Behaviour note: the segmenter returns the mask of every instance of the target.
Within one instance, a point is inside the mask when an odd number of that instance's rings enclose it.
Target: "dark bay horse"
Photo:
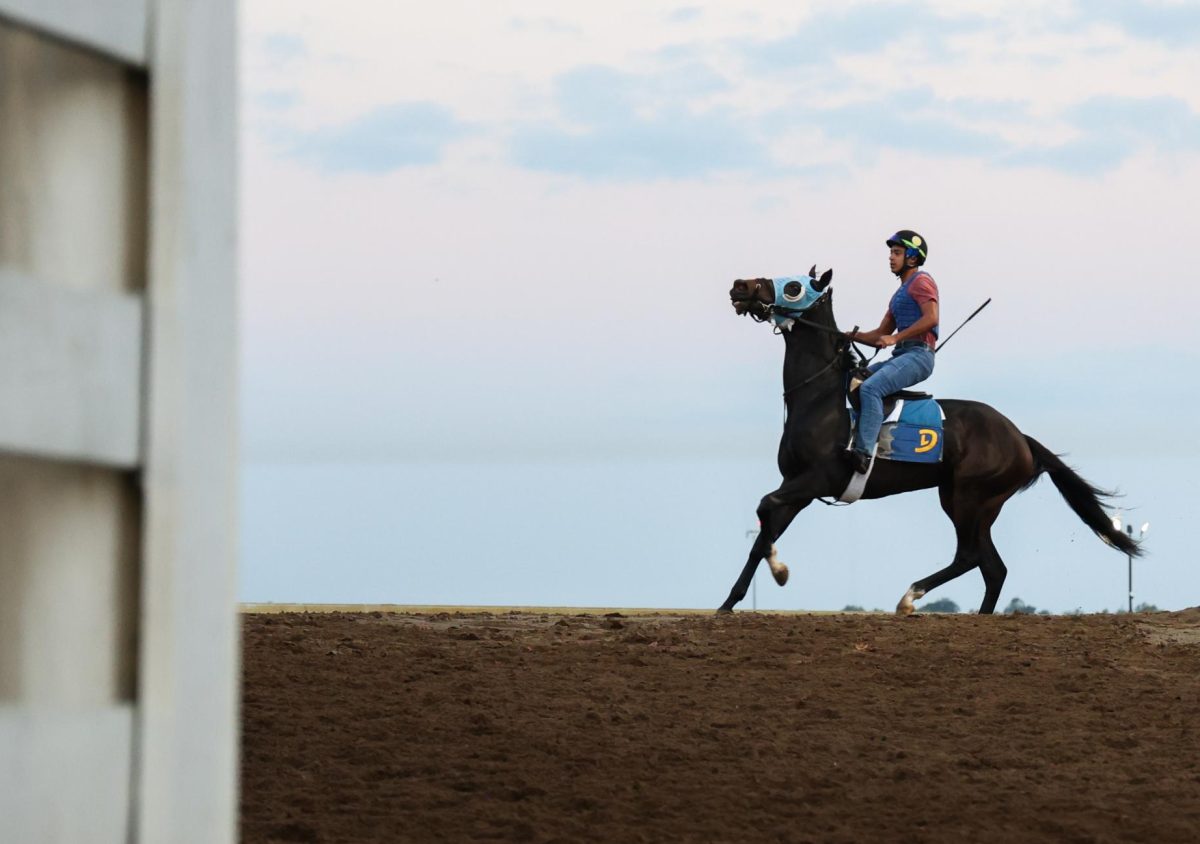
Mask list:
[[[1045,472],[1077,516],[1105,542],[1127,554],[1139,556],[1142,551],[1132,538],[1114,528],[1103,506],[1110,494],[1088,483],[1041,443],[1022,433],[1010,420],[984,403],[939,398],[945,416],[942,463],[910,463],[877,460],[862,497],[870,499],[937,487],[941,506],[954,525],[958,544],[951,564],[912,584],[896,609],[901,615],[913,612],[913,601],[939,586],[978,567],[986,587],[979,613],[993,613],[1008,571],[991,539],[991,528],[1008,498],[1034,484]],[[784,480],[780,487],[762,498],[757,511],[761,527],[743,570],[719,612],[730,612],[745,596],[759,563],[766,558],[777,583],[786,583],[788,568],[776,558],[774,544],[800,511],[819,498],[840,496],[852,476],[844,452],[850,436],[850,417],[846,405],[847,372],[854,366],[849,339],[837,329],[832,306],[831,270],[817,278],[814,267],[800,295],[786,298],[812,303],[802,310],[779,307],[772,279],[737,280],[729,295],[736,312],[763,321],[779,315],[797,317],[790,330],[781,330],[786,346],[783,373],[786,419],[778,454],[778,466]]]

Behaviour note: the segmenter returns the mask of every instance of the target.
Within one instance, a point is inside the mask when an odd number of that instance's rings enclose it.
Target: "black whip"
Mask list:
[[[935,352],[939,351],[955,334],[980,312],[992,301],[990,297],[969,316],[944,340],[935,348]]]

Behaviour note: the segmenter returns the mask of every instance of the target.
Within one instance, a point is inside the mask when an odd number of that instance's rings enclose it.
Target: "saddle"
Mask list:
[[[885,397],[883,403],[883,422],[875,453],[875,458],[903,462],[940,462],[942,458],[942,435],[944,414],[940,406],[930,393],[911,390],[902,390]],[[857,418],[861,410],[858,387],[870,374],[864,367],[851,371],[847,389],[847,398],[851,408],[852,428],[857,425]]]

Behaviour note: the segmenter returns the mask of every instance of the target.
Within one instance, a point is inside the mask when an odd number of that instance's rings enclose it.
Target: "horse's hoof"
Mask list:
[[[730,615],[734,613],[732,608],[721,606],[716,612],[717,615]]]
[[[912,615],[915,611],[914,601],[921,598],[925,595],[924,591],[910,587],[897,605],[896,611],[897,615],[904,616]]]
[[[788,566],[778,560],[775,545],[771,545],[769,552],[767,562],[773,577],[779,586],[784,586],[787,582],[789,575],[789,571]]]

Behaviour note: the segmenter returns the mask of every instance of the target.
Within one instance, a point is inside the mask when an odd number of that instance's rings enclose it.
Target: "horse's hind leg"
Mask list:
[[[980,614],[993,614],[1004,582],[1007,574],[1007,569],[991,539],[990,526],[984,530],[983,543],[984,555],[980,562],[980,568],[985,584],[985,595],[979,611]]]
[[[916,610],[913,601],[918,600],[937,587],[969,571],[979,565],[978,555],[971,553],[960,543],[953,560],[950,565],[912,584],[897,606],[897,613],[903,615],[910,615]]]
[[[912,584],[898,604],[896,611],[898,615],[911,615],[915,610],[914,601],[924,597],[928,592],[965,573],[979,565],[980,556],[976,547],[976,526],[973,519],[969,522],[955,518],[956,513],[965,513],[974,509],[960,502],[956,505],[951,487],[943,486],[939,491],[942,508],[955,524],[957,543],[955,555],[950,565]]]

